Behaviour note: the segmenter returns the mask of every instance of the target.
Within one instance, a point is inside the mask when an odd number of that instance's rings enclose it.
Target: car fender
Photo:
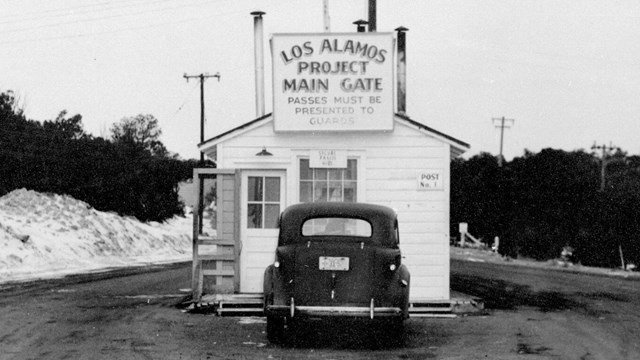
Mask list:
[[[404,317],[407,318],[409,317],[408,309],[409,307],[410,283],[411,283],[410,277],[410,273],[406,265],[402,264],[397,270],[398,278],[398,282],[402,289],[402,308],[404,313]],[[405,286],[403,281],[407,281]]]
[[[273,304],[274,285],[273,282],[274,272],[275,268],[273,264],[265,268],[263,283],[263,287],[264,303],[265,307],[268,305]]]

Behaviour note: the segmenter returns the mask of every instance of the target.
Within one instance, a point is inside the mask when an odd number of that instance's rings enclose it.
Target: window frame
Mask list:
[[[311,174],[311,178],[303,178],[302,174],[303,170],[303,161],[311,162],[308,156],[301,156],[297,158],[297,173],[298,177],[297,182],[298,186],[297,190],[297,194],[299,202],[318,202],[322,201],[326,202],[335,201],[345,202],[345,189],[353,189],[353,200],[347,202],[357,202],[361,201],[360,185],[362,173],[361,168],[361,159],[350,155],[347,159],[347,168],[316,168],[306,167]],[[339,183],[340,195],[339,200],[331,200],[330,189],[336,189],[336,183]],[[311,200],[303,198],[302,193],[305,184],[309,188]],[[316,193],[319,184],[324,193],[322,196],[325,199],[320,200]],[[351,166],[355,175],[352,179],[346,177]],[[340,171],[340,179],[335,178],[336,171]]]
[[[278,176],[272,176],[264,174],[266,175],[247,175],[246,212],[247,229],[274,229],[278,228],[280,214],[283,208],[282,197],[282,177]],[[278,179],[278,187],[279,195],[277,201],[267,201],[267,178],[271,178]],[[251,178],[258,178],[262,179],[261,194],[261,200],[252,200],[249,196]],[[260,205],[261,209],[261,213],[260,226],[253,227],[249,217],[250,211],[250,207],[253,205]],[[268,205],[278,205],[279,209],[273,225],[271,226],[267,226],[267,213],[266,209]]]

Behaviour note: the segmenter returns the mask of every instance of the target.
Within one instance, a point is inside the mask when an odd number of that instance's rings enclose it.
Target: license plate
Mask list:
[[[319,257],[319,270],[338,271],[349,271],[349,257]]]

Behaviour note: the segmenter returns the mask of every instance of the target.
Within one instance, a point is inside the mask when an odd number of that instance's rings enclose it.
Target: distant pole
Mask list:
[[[368,3],[368,20],[369,32],[376,32],[377,30],[377,9],[376,0],[369,0]]]
[[[188,81],[192,78],[196,78],[200,80],[200,88],[201,92],[200,96],[201,102],[201,120],[200,139],[200,143],[204,143],[204,131],[205,113],[204,90],[204,83],[205,79],[215,77],[220,81],[220,74],[218,73],[211,75],[207,73],[202,73],[198,75],[187,75],[186,73],[182,76]],[[201,164],[204,163],[204,154],[202,151],[200,155],[200,160]]]
[[[329,4],[329,0],[323,0],[323,24],[324,32],[330,32],[330,21]]]
[[[590,148],[593,150],[602,150],[601,161],[601,175],[600,190],[601,192],[605,190],[606,182],[606,167],[608,163],[609,152],[613,150],[620,150],[620,147],[615,147],[611,144],[608,146],[604,144],[602,145],[597,145],[594,141],[594,145]]]
[[[499,154],[498,163],[499,167],[502,167],[503,161],[503,148],[504,130],[505,128],[509,128],[513,124],[515,120],[513,119],[506,119],[504,116],[500,118],[491,118],[494,123],[499,120],[500,124],[499,125],[495,125],[496,128],[500,128],[501,133],[500,136],[500,150]],[[511,122],[511,125],[507,124],[504,124],[507,122]]]

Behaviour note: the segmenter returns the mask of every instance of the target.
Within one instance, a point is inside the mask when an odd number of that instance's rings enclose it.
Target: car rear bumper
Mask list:
[[[398,307],[363,307],[341,306],[300,306],[278,305],[268,305],[265,309],[265,314],[269,316],[298,317],[296,316],[305,317],[368,317],[372,319],[376,318],[393,317],[403,317],[404,311]]]

